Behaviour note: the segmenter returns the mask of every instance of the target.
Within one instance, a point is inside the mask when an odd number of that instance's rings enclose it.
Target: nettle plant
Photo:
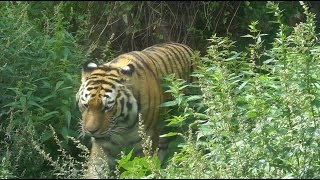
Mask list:
[[[207,56],[202,58],[203,62],[198,75],[201,88],[204,96],[203,101],[209,107],[206,112],[209,120],[205,125],[201,125],[199,134],[206,140],[202,140],[202,149],[210,149],[206,155],[213,163],[213,177],[248,177],[252,178],[289,177],[304,178],[319,177],[318,168],[319,158],[318,154],[319,142],[318,134],[319,112],[319,66],[319,45],[315,28],[314,15],[309,12],[307,7],[302,3],[306,17],[306,22],[301,22],[292,28],[285,26],[281,20],[281,12],[277,4],[269,2],[267,6],[276,17],[275,23],[280,25],[273,47],[267,51],[263,44],[263,34],[255,28],[258,22],[252,22],[249,28],[250,34],[242,37],[252,39],[253,43],[247,47],[247,52],[236,53],[231,48],[234,43],[227,38],[221,38],[214,36],[210,39],[212,45],[208,47]]]

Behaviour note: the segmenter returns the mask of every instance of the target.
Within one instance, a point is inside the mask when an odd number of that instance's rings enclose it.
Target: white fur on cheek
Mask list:
[[[115,92],[113,91],[114,92],[109,92],[104,95],[107,95],[103,97],[102,100],[104,106],[107,107],[112,107],[114,105],[116,96],[117,96]]]
[[[83,92],[83,100],[84,98],[83,104],[87,104],[89,102],[89,98],[92,96],[89,96],[90,92],[91,91],[89,91],[85,88]],[[87,97],[86,95],[87,93]]]

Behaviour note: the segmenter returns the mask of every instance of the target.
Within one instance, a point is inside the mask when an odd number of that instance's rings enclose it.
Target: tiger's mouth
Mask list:
[[[89,130],[84,130],[84,134],[87,136],[97,138],[104,138],[110,136],[110,133],[106,132],[103,133],[99,132],[99,130],[93,132],[87,131]]]

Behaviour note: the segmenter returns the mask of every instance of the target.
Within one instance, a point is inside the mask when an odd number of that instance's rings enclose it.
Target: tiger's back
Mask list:
[[[95,158],[107,155],[110,167],[115,167],[115,160],[123,148],[129,149],[134,148],[136,154],[142,154],[141,139],[138,133],[139,126],[138,119],[138,114],[141,113],[141,118],[144,122],[145,132],[152,138],[154,150],[158,146],[159,136],[159,131],[155,127],[159,119],[159,105],[165,100],[165,96],[161,86],[161,81],[164,76],[174,73],[176,77],[190,81],[190,75],[193,69],[191,61],[192,51],[189,47],[176,43],[167,43],[152,46],[141,51],[134,51],[127,53],[121,55],[109,62],[98,66],[87,63],[83,69],[82,80],[82,84],[77,94],[80,110],[82,111],[83,127],[85,134],[92,137],[92,147],[90,161],[94,166],[100,166],[102,163]],[[95,174],[89,164],[89,174]]]
[[[158,44],[147,48],[141,51],[134,51],[121,55],[109,63],[111,65],[122,67],[129,63],[131,63],[136,70],[136,74],[132,78],[132,89],[137,100],[140,104],[139,109],[142,114],[142,119],[146,120],[145,125],[148,131],[149,126],[153,126],[158,120],[157,116],[158,114],[158,107],[162,102],[168,100],[163,97],[164,93],[161,87],[161,81],[164,76],[175,73],[176,78],[184,79],[188,82],[190,82],[190,75],[193,70],[193,67],[191,62],[192,50],[185,45],[174,43],[167,43],[165,44]]]
[[[141,51],[133,51],[119,56],[112,61],[108,63],[108,64],[120,67],[124,66],[129,63],[133,62],[134,67],[140,71],[144,71],[153,76],[156,77],[156,82],[165,75],[169,75],[170,74],[175,73],[177,78],[184,79],[190,82],[190,75],[193,70],[193,65],[192,67],[191,60],[192,50],[187,46],[182,44],[174,43],[166,43],[164,44],[158,44],[147,48]],[[138,76],[144,75],[137,72]]]

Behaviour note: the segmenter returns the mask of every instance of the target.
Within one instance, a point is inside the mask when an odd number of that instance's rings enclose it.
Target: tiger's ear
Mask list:
[[[125,66],[119,71],[123,74],[126,75],[131,76],[135,70],[134,66],[131,64],[129,64]]]
[[[97,64],[91,61],[86,61],[82,66],[82,75],[81,79],[82,83],[86,81],[87,77],[91,74],[91,72],[97,68],[98,66]]]

